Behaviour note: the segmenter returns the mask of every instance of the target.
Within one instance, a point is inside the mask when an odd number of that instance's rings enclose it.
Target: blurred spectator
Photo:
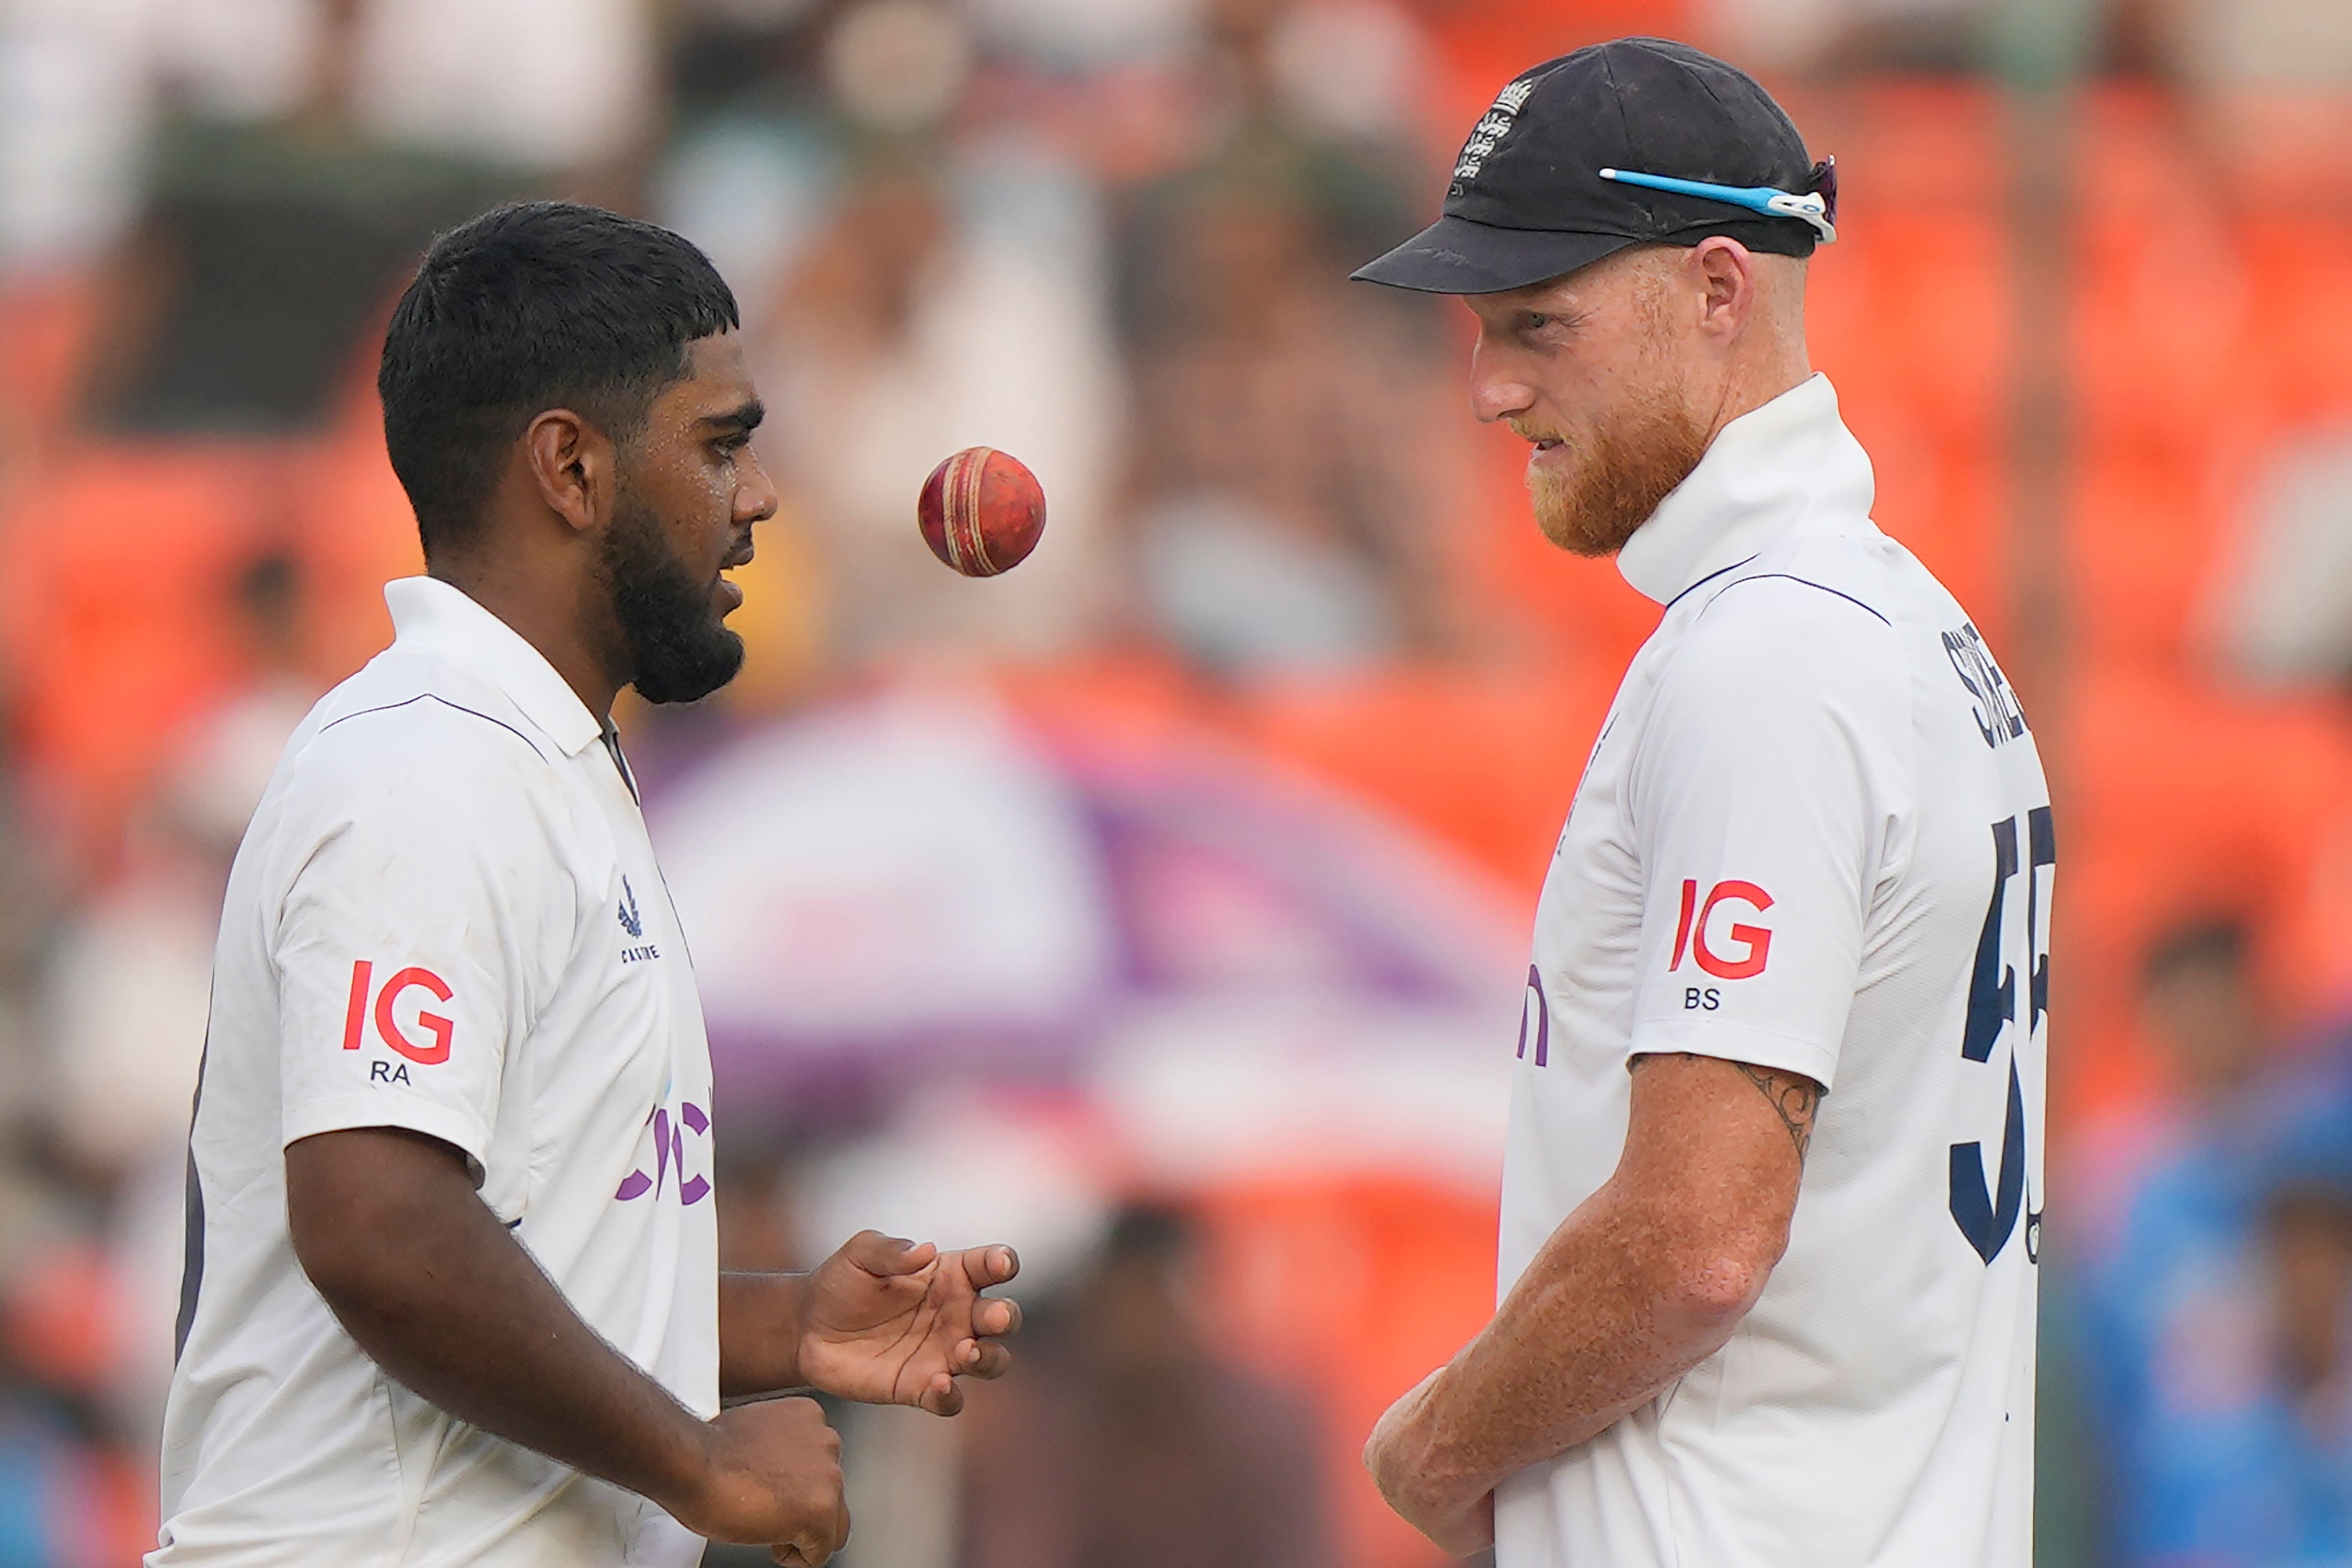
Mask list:
[[[180,738],[120,882],[95,900],[60,949],[76,972],[57,981],[63,1044],[89,1057],[64,1069],[61,1127],[76,1154],[95,1163],[114,1186],[104,1226],[120,1320],[101,1389],[135,1450],[156,1442],[170,1377],[184,1232],[185,1141],[209,993],[213,940],[228,869],[247,826],[289,740],[321,690],[301,658],[304,584],[294,562],[275,551],[255,558],[235,581],[232,615],[247,678]],[[89,965],[124,964],[110,983],[89,984]]]
[[[253,563],[236,583],[234,619],[246,641],[250,681],[184,737],[142,822],[134,827],[122,871],[73,921],[50,956],[47,992],[53,1129],[68,1152],[110,1184],[167,1151],[174,1182],[200,1057],[220,899],[238,841],[287,742],[318,692],[298,661],[299,585],[289,561],[273,553]]]
[[[2114,1560],[2121,1563],[2208,1568],[2320,1568],[2352,1561],[2352,1060],[2340,1048],[2327,1058],[2305,1064],[2267,1087],[2249,1123],[2260,1139],[2256,1188],[2244,1239],[2252,1267],[2234,1283],[2238,1304],[2251,1313],[2252,1355],[2226,1383],[2207,1384],[2202,1402],[2173,1401],[2118,1450],[2126,1457],[2147,1454],[2163,1439],[2160,1483],[2118,1494]],[[2193,1368],[2203,1345],[2184,1333],[2164,1347],[2168,1358]]]
[[[1757,68],[1786,70],[1868,65],[1913,69],[1963,69],[1985,60],[2000,8],[1994,0],[1698,0],[1694,19],[1708,46]]]
[[[652,216],[694,239],[711,258],[736,293],[747,331],[757,337],[781,289],[825,217],[835,176],[832,120],[823,80],[824,19],[839,0],[681,0],[670,20],[666,88],[672,124],[652,180]]]
[[[2339,1119],[2332,1131],[2338,1167],[2326,1180],[2284,1183],[2271,1194],[2266,1212],[2266,1240],[2278,1395],[2271,1413],[2278,1442],[2267,1488],[2281,1505],[2271,1561],[2301,1564],[2352,1563],[2352,1188],[2341,1165],[2352,1129]]]
[[[1118,64],[1174,53],[1185,45],[1203,0],[1123,0],[1118,4],[1104,4],[1099,0],[969,0],[968,9],[976,16],[988,41],[1029,58],[1052,69],[1073,73],[1116,68]]]
[[[45,1108],[49,1131],[104,1189],[184,1136],[202,1049],[222,877],[219,867],[196,846],[175,842],[154,846],[132,872],[83,908],[51,955],[44,980],[49,1087]]]
[[[251,561],[234,585],[234,619],[247,675],[246,683],[190,730],[161,787],[160,809],[191,839],[212,847],[224,868],[235,851],[291,735],[323,689],[304,664],[301,632],[303,596],[299,569],[290,557],[272,551]]]
[[[300,120],[314,130],[339,126],[367,142],[434,153],[533,175],[617,165],[640,149],[656,119],[651,6],[635,0],[127,0],[95,5],[67,0],[17,0],[0,10],[0,265],[87,261],[121,232],[135,214],[148,138],[159,121],[174,117],[221,126],[278,125]]]
[[[1119,310],[1138,405],[1129,482],[1143,591],[1163,633],[1199,665],[1220,672],[1356,666],[1396,655],[1444,649],[1452,632],[1444,549],[1455,483],[1451,357],[1431,303],[1349,285],[1347,272],[1412,226],[1426,192],[1421,159],[1404,153],[1376,106],[1407,98],[1397,69],[1349,69],[1387,57],[1406,21],[1381,8],[1292,5],[1285,0],[1215,0],[1202,62],[1212,132],[1197,160],[1139,191],[1122,233]]]
[[[2352,1548],[2347,1429],[2338,1393],[2344,1350],[2331,1315],[2347,1304],[2336,1260],[2352,1184],[2352,1122],[2340,1107],[2344,1067],[2336,1058],[2267,1060],[2268,1031],[2250,977],[2246,931],[2231,920],[2207,920],[2181,927],[2155,945],[2144,969],[2144,1016],[2173,1079],[2174,1098],[2147,1131],[2137,1167],[2117,1191],[2108,1226],[2093,1233],[2081,1281],[2078,1351],[2103,1468],[2109,1554],[2116,1564],[2242,1568],[2340,1562]],[[2311,1171],[2345,1178],[2336,1186],[2313,1180]]]
[[[2266,1026],[2262,1001],[2252,983],[2249,931],[2232,918],[2198,920],[2178,928],[2152,946],[2144,969],[2143,1016],[2173,1078],[2177,1107],[2190,1128],[2222,1111],[2263,1062]]]
[[[1094,1271],[1070,1292],[1059,1311],[1033,1328],[1021,1378],[985,1391],[967,1417],[962,1568],[1324,1568],[1333,1561],[1312,1422],[1300,1400],[1221,1363],[1197,1316],[1198,1277],[1189,1224],[1172,1210],[1136,1207],[1116,1220]]]
[[[1101,510],[1111,449],[1122,419],[1106,324],[1096,198],[1076,171],[1013,151],[946,160],[877,143],[845,173],[840,204],[787,284],[755,368],[776,416],[762,435],[794,521],[807,530],[824,570],[836,657],[854,665],[891,650],[955,648],[1031,655],[1067,648],[1100,628],[1109,605],[1102,574]],[[914,500],[929,468],[958,447],[985,444],[1012,452],[1033,468],[1047,490],[1050,521],[1045,543],[1020,573],[980,584],[955,577],[930,557],[913,525]]]
[[[2230,1544],[2230,1521],[2195,1518],[2188,1485],[2227,1453],[2249,1460],[2247,1420],[2265,1384],[2256,1242],[2259,1143],[2243,1089],[2258,1064],[2262,1032],[2248,975],[2247,932],[2233,921],[2211,918],[2179,927],[2153,945],[2142,971],[2142,1016],[2172,1080],[2173,1095],[2137,1129],[2139,1148],[2112,1156],[2128,1167],[2096,1215],[2079,1288],[2083,1375],[2105,1466],[2106,1515],[2118,1563],[2155,1563]]]

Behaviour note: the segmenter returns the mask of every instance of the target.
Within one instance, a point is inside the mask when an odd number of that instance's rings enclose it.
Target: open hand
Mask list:
[[[958,1377],[995,1378],[1009,1366],[1012,1352],[1002,1342],[1018,1330],[1022,1316],[1017,1303],[982,1293],[1017,1276],[1018,1259],[1011,1247],[999,1245],[945,1253],[930,1243],[917,1244],[868,1230],[854,1237],[811,1273],[803,1290],[798,1368],[806,1384],[832,1394],[866,1403],[912,1405],[943,1416],[955,1415],[965,1403]]]

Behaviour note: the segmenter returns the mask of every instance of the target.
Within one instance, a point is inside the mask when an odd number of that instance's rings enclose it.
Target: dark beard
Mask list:
[[[738,673],[745,658],[742,637],[727,627],[712,602],[710,584],[698,582],[667,547],[659,519],[625,487],[600,550],[601,571],[619,625],[634,687],[646,700],[658,704],[696,701],[724,686]]]
[[[1581,557],[1614,555],[1701,461],[1708,445],[1706,430],[1683,408],[1659,404],[1616,422],[1596,439],[1585,462],[1568,483],[1558,483],[1530,475],[1538,520],[1546,536],[1559,547]]]

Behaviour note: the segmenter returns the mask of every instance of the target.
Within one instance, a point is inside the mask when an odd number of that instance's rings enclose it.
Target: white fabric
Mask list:
[[[1628,670],[1572,808],[1539,906],[1507,1152],[1500,1253],[1506,1292],[1559,1223],[1612,1174],[1627,1132],[1631,1058],[1682,1051],[1805,1073],[1826,1087],[1783,1261],[1728,1344],[1648,1405],[1588,1443],[1509,1479],[1497,1494],[1499,1568],[2022,1568],[2028,1562],[2049,889],[2047,791],[2031,732],[1959,605],[1912,556],[1872,524],[1873,474],[1819,375],[1726,427],[1698,467],[1622,552],[1623,574],[1667,609]]]
[[[702,1544],[651,1504],[456,1420],[388,1380],[341,1330],[301,1271],[289,1243],[281,1148],[309,1135],[373,1125],[410,1128],[457,1145],[477,1167],[482,1195],[597,1332],[706,1418],[718,1411],[717,1245],[709,1193],[709,1058],[688,955],[631,789],[597,722],[548,663],[522,638],[454,587],[422,577],[388,584],[395,644],[320,701],[293,738],[240,848],[227,889],[191,1161],[202,1248],[194,1315],[169,1401],[163,1452],[164,1526],[151,1564],[393,1564],[426,1568],[694,1563]]]

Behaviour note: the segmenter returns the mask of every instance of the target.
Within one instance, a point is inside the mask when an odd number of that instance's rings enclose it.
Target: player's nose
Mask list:
[[[754,449],[746,447],[738,465],[739,480],[734,499],[734,516],[740,521],[751,524],[765,521],[776,514],[780,505],[779,491]]]
[[[1470,372],[1469,395],[1474,416],[1482,422],[1493,423],[1526,413],[1535,400],[1533,389],[1511,374],[1504,355],[1498,353],[1482,331],[1473,351]]]

